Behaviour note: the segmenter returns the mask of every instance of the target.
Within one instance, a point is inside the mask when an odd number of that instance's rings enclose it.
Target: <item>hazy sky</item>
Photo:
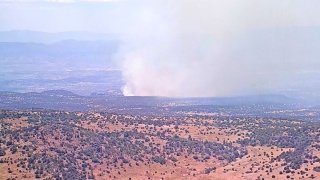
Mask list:
[[[84,31],[126,34],[123,46],[115,58],[122,68],[125,81],[124,91],[126,95],[196,96],[224,96],[244,94],[255,94],[285,91],[305,91],[319,95],[320,73],[320,55],[319,51],[320,43],[320,0],[186,0],[73,0],[0,0],[0,30],[11,30],[22,29],[52,32],[69,31]]]
[[[0,14],[1,30],[23,29],[55,32],[75,30],[107,32],[127,32],[131,30],[127,26],[133,24],[129,22],[141,21],[141,18],[159,18],[168,23],[174,23],[178,22],[181,27],[186,27],[191,28],[189,31],[201,32],[236,31],[252,28],[281,27],[288,26],[319,26],[320,22],[319,18],[320,14],[318,10],[320,6],[320,2],[316,0],[262,0],[260,1],[252,0],[154,0],[0,0]],[[197,26],[193,26],[195,21],[197,21]]]
[[[1,21],[0,30],[12,30],[21,29],[42,31],[49,32],[74,31],[110,32],[123,32],[123,25],[129,20],[130,8],[125,4],[114,1],[82,1],[74,0],[76,1],[68,0],[0,0],[0,23]]]

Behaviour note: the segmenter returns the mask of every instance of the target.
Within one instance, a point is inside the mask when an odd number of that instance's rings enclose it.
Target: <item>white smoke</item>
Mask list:
[[[320,44],[320,39],[310,32],[314,26],[320,24],[319,13],[315,13],[320,4],[316,1],[310,1],[308,6],[298,7],[301,1],[295,0],[267,0],[261,1],[249,0],[177,0],[173,1],[140,1],[135,19],[129,27],[131,35],[124,39],[125,44],[119,54],[125,83],[123,90],[124,95],[151,96],[223,96],[259,93],[268,93],[280,88],[286,88],[286,85],[291,83],[293,77],[298,76],[300,72],[312,69],[317,71],[320,69],[318,60],[320,56],[316,49]]]

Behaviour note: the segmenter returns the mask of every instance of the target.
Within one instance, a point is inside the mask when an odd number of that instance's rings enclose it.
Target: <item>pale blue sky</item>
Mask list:
[[[0,30],[32,30],[50,32],[75,31],[106,32],[120,32],[125,29],[123,25],[128,23],[132,17],[132,9],[128,6],[132,3],[112,2],[56,2],[30,1],[13,1],[11,2],[0,2]]]
[[[179,21],[181,28],[189,28],[197,32],[205,31],[230,31],[234,29],[237,31],[245,26],[245,28],[260,27],[264,28],[278,26],[320,26],[320,1],[316,0],[264,0],[260,1],[252,0],[147,0],[44,0],[0,0],[0,30],[18,30],[22,29],[52,32],[63,31],[87,31],[110,32],[130,32],[130,26],[141,21],[141,16],[158,16],[165,20],[161,23],[167,23],[170,21]],[[214,22],[207,24],[206,19]],[[215,27],[213,28],[206,26],[208,24]],[[199,22],[195,26],[195,19]]]

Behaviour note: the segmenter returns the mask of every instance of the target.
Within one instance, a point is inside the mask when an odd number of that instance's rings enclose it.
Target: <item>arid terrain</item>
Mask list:
[[[187,114],[178,116],[134,115],[99,112],[71,112],[48,110],[1,110],[0,115],[0,179],[118,179],[259,179],[320,179],[320,122],[265,118],[210,115],[193,115]]]

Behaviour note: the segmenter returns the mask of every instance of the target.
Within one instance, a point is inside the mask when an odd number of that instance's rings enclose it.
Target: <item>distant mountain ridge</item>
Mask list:
[[[103,54],[105,55],[114,53],[118,50],[119,42],[115,40],[103,41],[91,41],[69,40],[64,40],[48,44],[43,43],[25,42],[0,42],[0,57],[23,57],[44,56],[53,57],[69,55],[77,55],[88,56],[86,55],[97,56]]]
[[[120,36],[120,35],[116,34],[98,33],[87,32],[77,31],[63,32],[53,33],[37,31],[21,30],[13,30],[11,31],[0,31],[0,42],[20,42],[47,43],[53,43],[65,40],[72,40],[87,41],[108,40],[106,41],[115,40],[119,40]]]
[[[46,65],[50,65],[52,70],[82,68],[110,68],[114,69],[118,68],[113,60],[113,56],[117,53],[121,42],[114,40],[85,41],[75,40],[62,40],[64,41],[55,42],[50,44],[29,42],[0,42],[0,55],[1,61],[0,63],[3,68],[10,70],[16,70],[17,73],[19,68],[23,71],[23,67],[27,67],[34,66],[34,68],[28,68],[31,69],[46,69]],[[0,70],[1,72],[5,70]]]

